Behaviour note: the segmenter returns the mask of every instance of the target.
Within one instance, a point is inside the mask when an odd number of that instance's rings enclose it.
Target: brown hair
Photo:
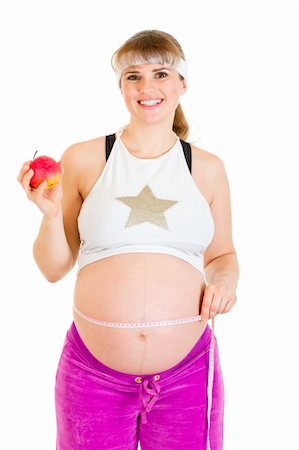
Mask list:
[[[152,63],[174,65],[178,62],[180,58],[185,60],[185,56],[181,47],[177,40],[171,34],[157,30],[145,30],[135,34],[124,43],[112,56],[111,62],[113,70],[122,72],[128,66],[147,63]],[[186,140],[189,132],[189,127],[180,103],[175,112],[173,127],[173,131],[177,134],[180,139]],[[182,79],[184,78],[180,75]]]

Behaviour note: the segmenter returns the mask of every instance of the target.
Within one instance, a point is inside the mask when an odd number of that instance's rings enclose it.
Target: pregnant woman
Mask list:
[[[188,126],[179,101],[187,88],[187,65],[182,48],[174,37],[162,31],[146,30],[133,35],[113,55],[112,64],[120,91],[130,115],[129,123],[115,133],[71,145],[62,155],[63,176],[60,185],[47,190],[44,183],[34,190],[29,186],[33,173],[26,161],[17,177],[29,197],[44,214],[34,246],[34,256],[39,269],[50,282],[58,282],[78,263],[78,269],[74,294],[74,319],[67,333],[58,367],[56,379],[57,450],[136,450],[139,442],[142,450],[222,450],[223,437],[224,391],[216,338],[214,334],[214,316],[230,311],[235,303],[239,271],[232,235],[229,187],[224,166],[219,157],[187,142]]]

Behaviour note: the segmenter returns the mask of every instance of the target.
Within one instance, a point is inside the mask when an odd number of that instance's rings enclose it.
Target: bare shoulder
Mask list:
[[[203,169],[209,173],[213,174],[218,173],[224,169],[224,165],[222,159],[216,154],[198,147],[192,144],[191,143],[192,155],[192,161],[194,165],[194,169],[197,170]]]
[[[225,170],[223,162],[219,156],[209,151],[203,149],[191,144],[192,154],[192,176],[197,186],[201,192],[205,197],[210,206],[215,196],[216,189],[218,191],[220,183],[222,184],[225,177]]]
[[[105,136],[101,136],[96,138],[80,142],[74,143],[64,151],[61,160],[62,160],[65,174],[69,179],[73,181],[73,185],[76,185],[77,190],[84,199],[91,188],[95,181],[100,175],[104,167],[106,161],[105,150]]]
[[[101,136],[96,138],[76,143],[73,144],[65,150],[62,156],[63,161],[73,166],[71,167],[73,168],[77,166],[81,167],[89,163],[92,158],[96,157],[103,156],[102,155],[105,144],[105,136]]]

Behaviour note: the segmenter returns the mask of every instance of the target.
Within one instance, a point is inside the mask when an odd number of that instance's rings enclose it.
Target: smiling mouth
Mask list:
[[[138,102],[141,106],[150,107],[160,105],[163,101],[163,99],[151,99],[147,100],[139,100]]]

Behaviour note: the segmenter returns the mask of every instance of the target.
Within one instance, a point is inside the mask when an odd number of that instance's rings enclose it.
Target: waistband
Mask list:
[[[188,317],[186,318],[169,320],[149,322],[139,322],[135,323],[125,322],[108,322],[95,319],[90,317],[84,313],[79,310],[74,304],[73,309],[77,315],[86,320],[94,324],[114,328],[143,328],[156,327],[177,325],[179,324],[195,322],[196,321],[201,321],[201,316],[199,315]]]

